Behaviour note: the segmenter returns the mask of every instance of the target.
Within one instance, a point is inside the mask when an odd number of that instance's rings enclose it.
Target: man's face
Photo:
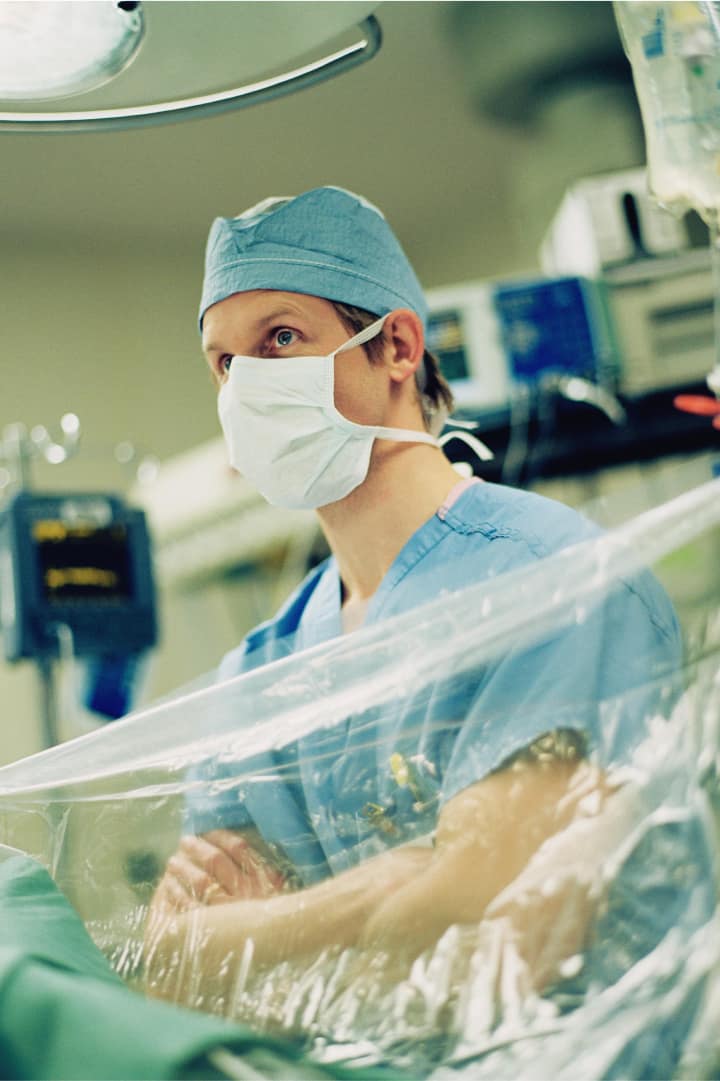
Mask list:
[[[277,357],[325,356],[335,351],[352,336],[329,301],[308,295],[270,290],[256,290],[232,295],[210,307],[203,317],[203,350],[215,382],[219,388],[228,377],[232,357],[236,355],[266,358],[269,365]],[[383,365],[371,365],[362,345],[338,355],[335,360],[335,406],[346,418],[359,424],[382,424],[387,401],[388,381]]]

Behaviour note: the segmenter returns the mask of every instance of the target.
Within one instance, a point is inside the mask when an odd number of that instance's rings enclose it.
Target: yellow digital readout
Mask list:
[[[33,524],[32,531],[33,538],[37,543],[50,542],[59,542],[75,538],[85,538],[98,531],[92,526],[80,526],[74,525],[69,527],[59,520],[39,520]]]
[[[114,571],[93,567],[62,567],[62,568],[49,568],[44,575],[45,584],[49,590],[56,590],[70,586],[91,587],[106,589],[116,589],[119,584],[119,577]]]

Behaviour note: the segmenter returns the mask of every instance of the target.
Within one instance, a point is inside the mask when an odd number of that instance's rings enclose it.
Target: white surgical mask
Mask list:
[[[234,356],[218,399],[218,411],[232,466],[241,472],[271,504],[285,508],[314,509],[342,499],[362,483],[368,471],[373,442],[376,438],[439,445],[433,436],[425,432],[356,424],[340,414],[334,404],[334,359],[337,354],[364,343],[380,334],[386,317],[381,318],[328,355],[266,358]]]

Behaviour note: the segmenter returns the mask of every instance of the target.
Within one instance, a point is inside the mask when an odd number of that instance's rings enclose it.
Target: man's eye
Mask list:
[[[218,365],[218,369],[221,375],[225,375],[229,373],[232,360],[233,359],[231,355],[225,355],[220,358]]]
[[[275,332],[274,337],[274,344],[278,347],[283,348],[292,344],[295,338],[295,332],[287,328],[283,328]]]

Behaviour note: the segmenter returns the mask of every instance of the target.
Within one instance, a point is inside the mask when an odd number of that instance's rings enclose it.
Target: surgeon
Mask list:
[[[328,947],[381,951],[409,962],[453,925],[478,923],[492,911],[503,919],[536,988],[553,985],[562,959],[583,947],[593,916],[592,900],[551,861],[546,875],[557,887],[515,900],[506,891],[544,846],[579,817],[600,823],[613,789],[607,772],[645,737],[644,718],[662,709],[662,675],[676,671],[681,653],[678,625],[669,600],[651,575],[616,584],[581,624],[522,647],[460,679],[439,680],[432,694],[400,694],[393,711],[359,711],[345,723],[236,764],[209,761],[194,777],[193,794],[187,805],[186,834],[167,867],[151,905],[147,937],[151,991],[190,1001],[201,980],[204,1001],[226,997],[236,962],[250,950],[258,972],[292,959],[304,964]],[[581,514],[539,495],[457,475],[437,440],[452,406],[450,391],[425,343],[427,307],[419,281],[383,213],[365,199],[340,188],[322,187],[291,198],[273,198],[211,226],[199,318],[204,352],[218,391],[218,409],[231,463],[275,506],[314,509],[332,554],[306,577],[278,614],[252,632],[220,665],[222,680],[411,610],[437,597],[527,566],[599,533]],[[192,942],[194,982],[171,964]],[[629,701],[609,715],[606,702]]]

